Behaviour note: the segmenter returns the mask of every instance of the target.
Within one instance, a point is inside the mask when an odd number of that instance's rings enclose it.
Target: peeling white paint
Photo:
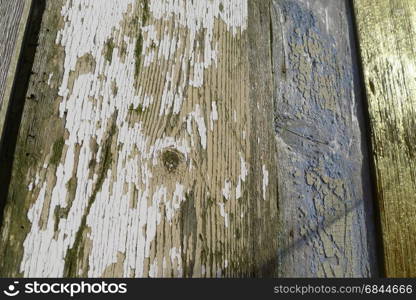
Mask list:
[[[117,55],[113,55],[112,71],[102,55],[104,44],[118,26],[129,6],[133,4],[134,0],[99,2],[75,0],[67,2],[60,13],[68,20],[63,29],[59,31],[56,42],[64,47],[66,54],[62,84],[58,90],[63,99],[60,105],[60,118],[66,117],[65,127],[70,135],[65,142],[67,149],[66,156],[58,166],[55,174],[57,183],[49,189],[53,190],[50,196],[42,192],[29,212],[32,228],[24,243],[24,251],[21,269],[25,276],[58,277],[63,275],[65,253],[72,247],[83,215],[97,179],[97,175],[90,179],[88,164],[94,155],[89,147],[90,139],[96,139],[98,146],[103,143],[105,131],[109,125],[110,119],[116,110],[120,112],[117,124],[122,129],[128,105],[134,100],[134,91],[126,87],[133,86],[133,66],[119,61]],[[112,239],[122,236],[118,234],[112,234],[115,230],[106,232],[110,240],[103,236],[95,236],[97,231],[104,233],[105,226],[97,221],[108,222],[108,218],[97,218],[93,216],[95,210],[94,204],[86,223],[91,226],[92,231],[91,235],[94,240],[93,249],[101,248],[100,241],[107,242],[106,250],[109,255],[100,255],[110,260],[105,266],[103,261],[93,262],[99,257],[92,255],[90,276],[99,276],[108,265],[117,261],[117,245],[123,245]],[[75,157],[75,149],[77,144],[81,146],[76,173],[78,187],[67,218],[60,218],[58,226],[58,233],[54,233],[55,219],[54,213],[48,215],[44,229],[38,227],[45,198],[50,197],[50,210],[52,213],[58,205],[62,208],[67,207],[66,199],[68,195],[67,184],[72,176]],[[75,70],[77,59],[88,53],[96,60],[97,67],[94,73],[80,75],[75,81],[71,92],[68,85],[70,72]],[[104,181],[102,189],[97,195],[96,205],[105,200],[103,195],[114,196],[109,191],[109,170]],[[123,205],[108,206],[106,201],[105,210],[100,209],[100,215],[106,211],[116,215],[127,208]],[[117,97],[112,96],[110,85],[114,80],[120,88]],[[97,98],[101,97],[105,100],[97,108],[87,97]],[[127,51],[133,60],[134,42],[130,41]],[[107,80],[103,83],[98,78],[101,72],[106,72]],[[110,225],[115,228],[128,228],[117,223]],[[85,32],[94,32],[95,37],[93,39]],[[98,152],[98,162],[102,150],[101,146]],[[34,250],[47,247],[48,251]],[[41,191],[47,189],[45,181]]]
[[[218,114],[216,101],[212,101],[211,106],[210,124],[210,126],[211,132],[214,128],[214,121],[217,121],[218,119]]]
[[[188,134],[192,135],[191,124],[192,119],[194,119],[197,125],[198,133],[199,133],[200,141],[202,148],[205,149],[207,148],[207,131],[204,118],[199,104],[197,104],[194,112],[192,112],[188,115],[187,124],[187,128]]]
[[[165,102],[164,108],[161,110],[161,114],[168,114],[173,104],[174,106],[173,113],[178,114],[183,101],[184,90],[188,84],[197,88],[202,86],[204,82],[204,70],[212,66],[217,64],[218,52],[218,41],[213,39],[214,33],[214,23],[217,18],[223,21],[231,32],[234,35],[245,30],[247,25],[248,6],[246,1],[238,0],[224,0],[198,1],[192,2],[184,0],[166,0],[162,1],[150,1],[150,10],[155,19],[173,23],[175,28],[180,27],[187,28],[188,34],[182,37],[182,41],[176,37],[172,37],[170,32],[163,31],[158,35],[153,26],[151,25],[144,27],[145,39],[143,45],[143,50],[145,54],[145,59],[144,66],[146,67],[155,62],[160,64],[162,59],[167,60],[176,55],[176,51],[181,47],[182,43],[195,46],[183,52],[178,64],[173,66],[173,69],[182,69],[183,73],[190,71],[191,75],[188,82],[183,81],[175,85],[175,90],[171,90],[171,84],[165,84],[164,95],[170,100]],[[203,39],[199,41],[198,37],[203,33]],[[159,47],[158,53],[155,53],[154,47]],[[188,71],[188,61],[190,69]],[[170,80],[166,77],[167,82]]]
[[[33,191],[35,187],[37,187],[39,184],[41,179],[39,174],[37,173],[34,180],[32,180],[28,186],[28,190],[31,191]]]
[[[174,192],[172,201],[167,200],[166,207],[166,214],[167,220],[171,223],[174,216],[177,210],[179,210],[181,203],[185,201],[184,186],[178,183],[176,183],[176,187],[175,192]]]
[[[248,9],[246,1],[236,0],[215,0],[199,2],[201,1],[190,2],[183,0],[175,1],[166,0],[162,1],[150,1],[150,9],[156,19],[169,18],[174,16],[180,23],[183,27],[187,27],[190,31],[191,41],[194,41],[197,31],[203,28],[208,30],[207,34],[212,34],[214,22],[214,18],[219,17],[225,22],[231,32],[235,35],[238,30],[245,30],[247,25],[247,19]]]
[[[49,86],[50,86],[51,80],[53,76],[53,73],[50,73],[48,79],[47,83],[48,85]]]
[[[25,277],[62,277],[67,253],[73,246],[85,214],[92,252],[88,254],[88,277],[100,277],[109,266],[118,262],[118,254],[123,253],[125,258],[122,264],[123,276],[144,277],[145,262],[151,259],[148,276],[157,276],[158,262],[152,255],[152,245],[164,215],[170,225],[185,198],[185,185],[179,182],[169,185],[164,183],[155,170],[165,149],[174,148],[181,153],[186,162],[192,149],[194,133],[198,134],[201,147],[207,149],[208,132],[203,108],[198,104],[194,104],[194,111],[185,116],[188,134],[173,136],[162,135],[154,140],[147,134],[143,122],[131,122],[131,107],[147,109],[152,105],[160,105],[159,115],[182,113],[185,91],[189,84],[184,79],[177,84],[175,74],[180,69],[184,72],[190,71],[190,85],[194,88],[201,87],[204,81],[204,72],[207,68],[217,66],[218,42],[213,40],[214,20],[221,19],[233,34],[246,29],[247,19],[247,2],[239,0],[190,1],[180,0],[150,1],[150,9],[153,19],[173,22],[178,27],[185,28],[190,33],[179,37],[171,37],[169,32],[159,32],[153,25],[143,26],[143,68],[175,56],[184,43],[197,46],[181,50],[181,56],[165,74],[166,78],[159,97],[145,94],[141,86],[135,87],[137,80],[134,66],[136,39],[123,35],[122,21],[126,17],[132,17],[135,0],[100,1],[88,0],[68,0],[61,13],[65,21],[63,28],[58,32],[56,43],[64,48],[65,56],[63,76],[58,95],[63,98],[59,106],[59,117],[65,120],[65,128],[68,135],[65,141],[65,153],[55,169],[45,161],[43,167],[48,176],[38,174],[28,187],[31,192],[39,189],[38,196],[27,214],[32,227],[24,242],[24,250],[20,269]],[[117,157],[102,175],[96,169],[91,176],[90,162],[95,160],[100,165],[108,138],[114,139],[110,143],[117,146]],[[89,54],[95,61],[95,70],[72,79],[79,57]],[[111,63],[103,56],[105,45],[109,38],[120,39],[126,42],[125,59],[121,60],[119,46],[114,47]],[[178,276],[182,276],[182,248],[173,247],[169,254]],[[67,201],[69,195],[68,184],[73,179],[76,183],[75,196],[69,208]],[[212,131],[218,117],[216,103],[212,102],[210,119]],[[58,207],[70,209],[67,217],[56,220],[54,212]],[[223,193],[227,200],[231,198],[231,181],[226,181]],[[228,214],[222,202],[220,213],[225,220],[225,227],[229,226]],[[243,159],[239,182],[245,181],[247,172]],[[113,124],[117,132],[111,137],[107,136]],[[113,95],[112,88],[114,82],[119,90]],[[197,41],[201,32],[205,32],[202,42]],[[90,145],[94,142],[99,148],[93,151]],[[43,214],[44,207],[49,207],[49,214]],[[48,85],[54,77],[50,73]],[[46,180],[54,176],[56,180]],[[88,211],[90,199],[92,204]]]
[[[176,269],[178,277],[182,277],[183,276],[182,259],[181,254],[182,250],[180,246],[178,249],[175,247],[173,247],[169,252],[172,266],[176,266]]]
[[[236,199],[237,199],[241,198],[242,184],[242,182],[245,182],[247,177],[248,173],[247,165],[241,153],[241,151],[239,155],[240,157],[240,163],[241,173],[239,176],[237,185],[236,190]]]
[[[224,223],[226,228],[228,228],[229,224],[228,214],[225,210],[225,204],[223,203],[218,203],[218,204],[220,208],[220,214],[224,219]]]
[[[262,166],[263,180],[262,190],[263,192],[263,199],[266,200],[266,197],[267,187],[269,183],[269,173],[265,165]]]
[[[222,189],[222,193],[224,197],[226,200],[230,200],[231,196],[231,181],[227,179],[224,184],[224,188]]]
[[[157,271],[158,263],[157,265],[157,261],[156,258],[150,266],[149,271],[149,277],[154,278],[158,277]]]

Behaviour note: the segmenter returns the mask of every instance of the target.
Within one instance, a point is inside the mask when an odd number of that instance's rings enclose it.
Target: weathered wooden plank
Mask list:
[[[279,275],[289,277],[368,277],[377,275],[371,190],[365,131],[363,124],[362,103],[353,35],[351,8],[345,0],[274,0],[271,9],[273,62],[275,82],[275,123],[278,146],[279,210],[281,224],[279,234]]]
[[[34,276],[57,277],[65,276],[118,277],[193,276],[198,277],[268,275],[275,273],[277,222],[276,186],[268,178],[276,174],[274,134],[272,126],[272,110],[258,106],[252,101],[258,93],[272,93],[259,79],[250,84],[256,61],[248,58],[257,48],[270,61],[265,47],[250,44],[261,29],[260,14],[252,15],[245,0],[186,1],[153,1],[121,0],[113,1],[47,0],[35,59],[17,143],[10,187],[1,232],[0,255],[0,272],[2,276]],[[272,98],[268,97],[261,102],[271,107]],[[247,30],[249,19],[254,26]],[[250,7],[258,5],[250,1]]]
[[[10,95],[15,76],[18,60],[20,55],[22,42],[31,6],[32,0],[1,0],[0,3],[0,81],[0,141],[3,134],[4,125],[9,102]]]
[[[273,124],[273,86],[273,70],[271,64],[270,6],[271,0],[252,1],[248,0],[248,55],[249,61],[250,113],[252,128],[250,136],[248,136],[251,150],[249,161],[253,183],[248,189],[252,203],[252,212],[254,219],[250,225],[254,235],[257,236],[257,246],[261,249],[270,249],[266,252],[255,250],[255,254],[251,263],[262,268],[262,272],[252,275],[259,276],[278,276],[277,251],[278,241],[277,237],[279,225],[278,219],[277,170],[277,146]]]
[[[416,58],[415,54],[416,46],[414,37],[416,33],[416,2],[412,0],[355,0],[354,4],[358,30],[370,119],[373,156],[377,185],[377,191],[384,248],[385,267],[386,275],[390,277],[416,277],[416,271],[416,167],[415,152],[416,138],[416,115],[415,111],[416,103]]]

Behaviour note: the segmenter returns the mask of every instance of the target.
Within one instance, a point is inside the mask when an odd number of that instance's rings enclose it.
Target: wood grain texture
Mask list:
[[[0,0],[0,82],[0,140],[3,134],[4,124],[9,103],[9,99],[16,72],[17,64],[20,55],[22,42],[28,18],[32,0]]]
[[[384,256],[386,275],[390,277],[416,277],[416,164],[415,156],[416,134],[416,58],[415,53],[416,45],[414,37],[416,32],[416,2],[412,0],[355,0],[354,3],[369,110],[374,163],[377,183],[377,193],[381,219],[381,223],[384,248]]]
[[[271,95],[271,90],[258,79],[250,84],[256,62],[251,57],[258,51],[270,62],[270,49],[253,43],[255,34],[261,31],[260,10],[269,6],[243,0],[188,1],[84,0],[47,0],[38,46],[28,90],[14,160],[11,182],[1,232],[0,255],[0,272],[2,276],[80,277],[183,277],[268,276],[275,274],[277,223],[277,185],[273,183],[277,168],[272,115],[272,97],[262,99],[264,107],[253,102],[260,92]]]
[[[377,275],[370,179],[365,131],[363,124],[362,103],[353,34],[351,9],[344,0],[274,0],[271,8],[273,65],[275,88],[275,126],[278,145],[279,211],[280,215],[279,248],[279,275],[286,277],[369,277]]]

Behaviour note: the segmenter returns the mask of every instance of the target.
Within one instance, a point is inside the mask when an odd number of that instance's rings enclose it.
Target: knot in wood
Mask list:
[[[162,155],[162,158],[163,164],[166,169],[169,173],[174,172],[178,167],[182,160],[182,156],[177,150],[173,149],[169,149],[165,151],[164,151]]]

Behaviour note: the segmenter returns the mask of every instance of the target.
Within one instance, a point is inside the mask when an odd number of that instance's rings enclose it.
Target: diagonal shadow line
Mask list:
[[[291,243],[288,247],[282,248],[278,250],[278,258],[283,259],[293,251],[298,250],[312,238],[317,236],[323,231],[327,229],[343,218],[345,218],[352,212],[359,207],[365,204],[361,201],[355,201],[352,206],[351,206],[344,211],[339,213],[335,215],[330,218],[324,218],[324,221],[318,222],[314,229],[308,230],[308,233],[300,237]]]

